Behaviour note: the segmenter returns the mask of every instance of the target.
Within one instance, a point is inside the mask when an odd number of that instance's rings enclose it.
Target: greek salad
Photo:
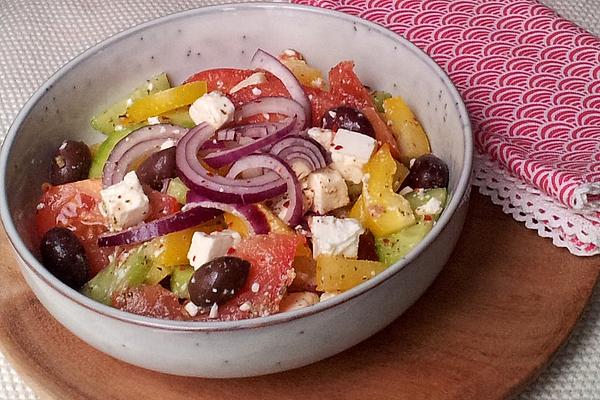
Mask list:
[[[49,168],[49,177],[35,211],[35,224],[42,264],[58,279],[92,299],[122,310],[150,317],[179,320],[237,320],[259,317],[315,305],[369,280],[409,253],[434,226],[446,203],[449,174],[447,164],[431,153],[428,138],[416,117],[401,97],[367,87],[355,73],[353,61],[341,61],[325,76],[296,50],[286,50],[276,57],[260,49],[253,56],[247,69],[223,68],[200,71],[174,87],[164,73],[150,78],[126,97],[92,118],[91,125],[106,137],[95,145],[66,139],[55,149]]]

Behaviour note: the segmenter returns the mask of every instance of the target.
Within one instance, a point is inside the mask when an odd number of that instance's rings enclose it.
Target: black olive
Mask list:
[[[88,176],[91,163],[91,154],[89,148],[85,143],[71,140],[66,140],[60,145],[58,149],[54,152],[50,168],[50,183],[54,185],[58,185],[86,179]]]
[[[248,277],[250,266],[249,262],[237,257],[226,256],[216,258],[205,264],[195,271],[190,280],[188,285],[188,289],[191,301],[198,306],[204,307],[211,306],[215,303],[222,304],[233,297],[244,285]]]
[[[163,185],[163,181],[168,178],[174,178],[176,175],[176,160],[175,162],[176,147],[171,147],[157,152],[148,157],[138,168],[136,171],[139,181],[143,184],[147,184],[156,190],[161,190]]]
[[[367,231],[359,237],[358,257],[356,257],[360,260],[364,260],[379,261],[379,258],[376,252],[375,238],[371,232]]]
[[[71,287],[77,289],[84,285],[89,278],[90,270],[84,248],[79,240],[68,228],[56,227],[49,230],[43,237],[40,246],[41,254],[43,263],[47,269],[61,281]]]
[[[364,134],[371,137],[374,137],[374,131],[372,125],[363,113],[354,108],[346,106],[340,106],[331,109],[325,113],[322,119],[322,127],[336,131],[339,129],[345,129]]]
[[[414,189],[422,188],[423,189],[438,188],[447,187],[449,179],[449,171],[448,167],[444,161],[432,154],[426,154],[416,159],[410,170],[409,174],[403,183],[403,186],[409,186]]]

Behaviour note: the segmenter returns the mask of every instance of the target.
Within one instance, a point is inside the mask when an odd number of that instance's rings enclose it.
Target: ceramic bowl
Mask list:
[[[239,377],[273,373],[309,364],[347,349],[383,328],[405,311],[431,284],[449,257],[462,229],[468,201],[472,151],[471,130],[463,102],[448,78],[434,62],[408,41],[379,26],[345,14],[295,5],[254,3],[201,8],[164,17],[123,32],[95,46],[69,62],[36,91],[15,120],[3,145],[0,161],[0,205],[1,217],[23,275],[36,296],[52,315],[73,333],[94,347],[116,358],[141,367],[172,374],[208,377]],[[450,201],[434,229],[409,255],[376,277],[332,299],[309,308],[257,319],[232,322],[189,322],[167,321],[132,315],[97,303],[61,283],[42,266],[32,243],[32,218],[52,151],[65,138],[95,143],[102,138],[89,127],[90,117],[127,93],[142,80],[165,70],[175,84],[196,71],[213,67],[246,67],[254,51],[259,47],[275,53],[287,48],[299,49],[317,66],[325,70],[344,59],[355,60],[357,74],[368,86],[403,96],[415,112],[428,133],[433,151],[450,165]]]

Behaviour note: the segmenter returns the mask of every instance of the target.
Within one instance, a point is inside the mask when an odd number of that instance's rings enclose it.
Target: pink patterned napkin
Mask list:
[[[382,25],[409,39],[436,60],[447,72],[463,96],[473,123],[476,144],[479,151],[488,155],[510,173],[553,197],[571,209],[600,215],[600,40],[533,0],[395,0],[294,0],[299,3],[328,8],[356,15]]]

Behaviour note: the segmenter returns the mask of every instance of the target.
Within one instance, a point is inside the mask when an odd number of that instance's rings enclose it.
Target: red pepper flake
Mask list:
[[[236,250],[232,247],[230,247],[227,252],[228,255],[230,255],[234,253],[235,251]]]
[[[283,207],[287,207],[285,208],[289,207],[290,203],[290,201],[288,200],[283,203]]]
[[[430,215],[425,215],[424,218],[425,221],[430,221],[432,220],[432,216]]]
[[[340,150],[343,149],[343,146],[341,145],[337,145],[333,148],[336,150]]]

